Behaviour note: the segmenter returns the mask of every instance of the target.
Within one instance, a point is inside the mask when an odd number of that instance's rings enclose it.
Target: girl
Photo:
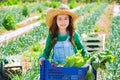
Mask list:
[[[67,6],[63,4],[58,8],[54,9],[52,9],[48,10],[46,17],[46,23],[49,28],[49,34],[46,41],[46,45],[43,53],[39,58],[39,62],[41,65],[42,60],[47,59],[49,58],[52,48],[53,50],[52,58],[53,60],[54,61],[60,64],[64,64],[66,59],[66,57],[71,56],[77,52],[77,50],[82,50],[82,56],[84,56],[87,51],[86,50],[84,47],[80,37],[78,33],[76,33],[74,28],[75,28],[73,24],[74,24],[75,20],[79,17],[79,15],[74,13],[69,10],[68,6]]]

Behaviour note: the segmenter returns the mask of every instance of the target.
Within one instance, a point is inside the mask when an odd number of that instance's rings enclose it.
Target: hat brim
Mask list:
[[[71,16],[74,22],[80,15],[81,14],[78,14],[74,13],[69,10],[65,10],[57,9],[51,9],[49,10],[48,11],[46,17],[46,23],[48,27],[50,27],[52,23],[54,17],[61,14],[65,14]]]

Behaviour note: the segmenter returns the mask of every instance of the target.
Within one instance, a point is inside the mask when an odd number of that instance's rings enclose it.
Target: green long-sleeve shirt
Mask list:
[[[87,51],[84,46],[82,42],[81,38],[77,32],[76,31],[73,37],[73,40],[75,44],[76,45],[72,47],[74,47],[74,51],[76,54],[77,50],[81,50],[82,48],[82,55],[84,56]],[[46,41],[46,45],[42,55],[38,58],[40,59],[41,57],[45,57],[43,58],[48,59],[50,55],[52,49],[53,49],[52,45],[51,34],[49,34]],[[64,35],[60,35],[60,33],[57,38],[57,41],[65,41],[67,39],[68,35],[69,34]]]

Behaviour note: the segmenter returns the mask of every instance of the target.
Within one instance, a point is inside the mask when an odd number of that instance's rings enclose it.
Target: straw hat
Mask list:
[[[49,9],[46,16],[46,23],[48,27],[50,27],[52,23],[54,17],[61,14],[66,14],[72,17],[73,21],[75,21],[80,15],[75,13],[71,11],[70,10],[68,6],[63,4],[58,8]]]

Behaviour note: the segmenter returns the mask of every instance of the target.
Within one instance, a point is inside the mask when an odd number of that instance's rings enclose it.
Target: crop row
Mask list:
[[[100,6],[96,4],[98,3],[93,3],[85,5],[85,7],[83,6],[81,6],[81,8],[75,11],[77,13],[81,15],[79,16],[83,16],[87,13],[91,14],[90,13],[95,10],[93,9],[96,8],[98,6]]]
[[[109,38],[106,44],[106,47],[111,50],[112,50],[116,58],[114,62],[109,65],[108,64],[108,69],[106,77],[106,80],[119,80],[120,78],[120,37],[119,39],[120,35],[120,16],[117,16],[113,18],[111,29],[111,33]]]
[[[34,43],[37,42],[39,42],[46,37],[48,33],[46,31],[47,27],[41,26],[37,27],[39,28],[33,30],[33,31],[29,33],[24,36],[22,36],[18,38],[17,39],[16,41],[12,41],[7,44],[0,46],[0,54],[6,55],[15,54],[21,53],[22,51],[27,50],[27,46],[28,47]]]
[[[93,29],[97,21],[99,20],[105,9],[108,5],[107,3],[102,3],[104,4],[100,4],[102,5],[95,11],[91,14],[90,13],[90,17],[89,15],[86,19],[83,19],[85,20],[81,22],[83,23],[78,23],[78,27],[77,30],[79,34],[86,33],[86,34],[91,32],[92,30],[93,32]]]

